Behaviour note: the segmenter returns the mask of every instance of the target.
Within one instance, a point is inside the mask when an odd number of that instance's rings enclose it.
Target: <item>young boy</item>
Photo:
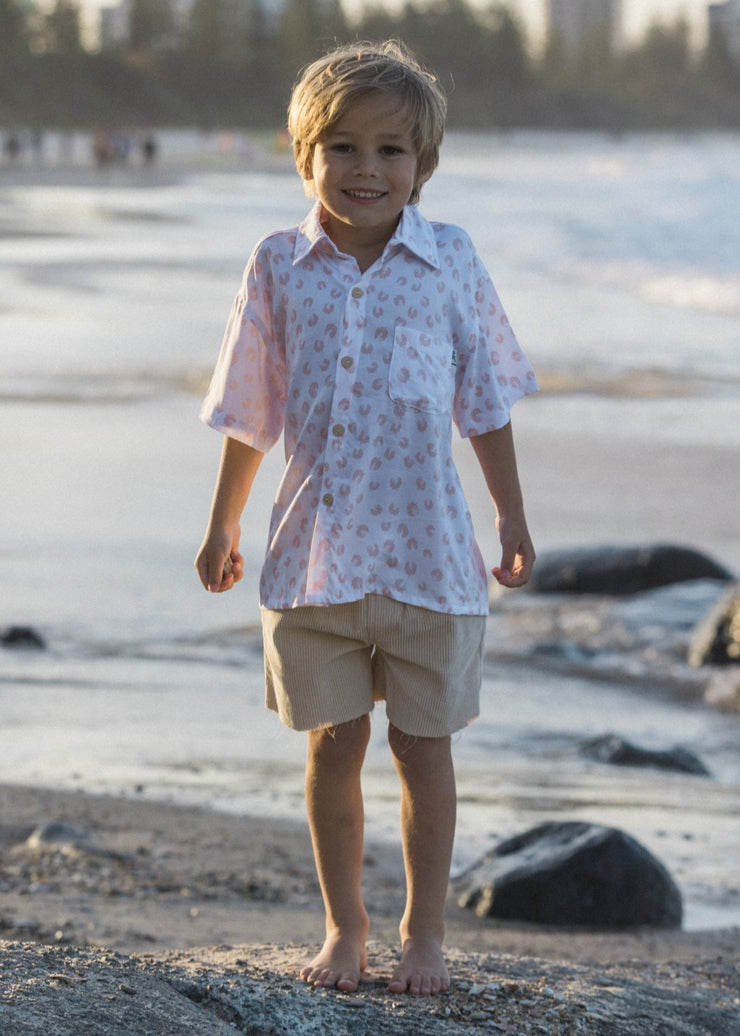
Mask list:
[[[451,421],[473,445],[494,504],[503,556],[492,574],[507,588],[527,582],[534,560],[517,474],[509,411],[516,399],[537,389],[533,372],[519,349],[486,272],[465,233],[455,226],[427,222],[416,208],[421,188],[436,167],[447,108],[438,83],[399,43],[342,47],[308,67],[293,91],[288,114],[297,168],[316,204],[301,226],[269,235],[258,244],[248,264],[201,417],[226,436],[207,533],[195,563],[202,582],[211,593],[227,591],[243,576],[239,521],[262,456],[284,434],[286,468],[275,500],[261,585],[267,703],[291,728],[308,731],[306,797],[313,847],[326,913],[325,943],[301,976],[310,984],[355,991],[365,967],[369,922],[361,894],[363,807],[360,780],[374,700],[385,699],[390,745],[400,779],[407,905],[400,927],[402,953],[389,984],[390,991],[428,994],[448,990],[451,981],[442,954],[444,912],[457,808],[450,736],[478,716],[482,647],[488,604],[486,573],[451,454]]]

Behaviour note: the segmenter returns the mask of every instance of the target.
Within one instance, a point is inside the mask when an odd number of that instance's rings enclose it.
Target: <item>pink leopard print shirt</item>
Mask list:
[[[506,425],[513,402],[537,389],[534,373],[517,343],[494,288],[466,233],[453,225],[427,222],[415,207],[408,205],[380,260],[362,274],[354,258],[340,253],[321,228],[318,203],[299,227],[267,236],[255,247],[234,304],[201,418],[210,426],[265,453],[284,435],[286,467],[274,504],[260,588],[261,606],[273,609],[349,602],[373,592],[436,611],[460,614],[488,614],[487,576],[451,452],[452,421],[465,438]]]

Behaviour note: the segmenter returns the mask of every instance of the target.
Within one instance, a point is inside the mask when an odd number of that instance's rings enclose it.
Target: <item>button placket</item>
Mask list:
[[[348,348],[355,352],[359,352],[360,341],[353,341],[354,336],[361,339],[361,332],[358,317],[364,317],[365,303],[360,301],[364,299],[366,295],[365,289],[357,282],[350,291],[345,310],[344,323],[344,348]],[[344,371],[349,372],[355,369],[355,360],[353,354],[345,353],[340,360],[340,364]]]
[[[354,353],[358,353],[361,344],[362,332],[357,319],[363,316],[366,292],[359,284],[355,284],[350,290],[345,309],[343,346],[344,354],[340,356],[336,370],[336,380],[334,392],[334,400],[346,398],[356,370],[356,365]],[[347,430],[346,417],[338,418],[336,414],[331,414],[328,427],[329,437],[326,456],[329,465],[330,483],[335,482],[338,475],[338,466],[344,453],[344,440]],[[335,493],[326,491],[321,495],[321,503],[328,509],[333,508],[336,500]]]

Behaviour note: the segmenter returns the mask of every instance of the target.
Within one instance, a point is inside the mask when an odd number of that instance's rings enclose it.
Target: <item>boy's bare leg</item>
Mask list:
[[[401,816],[407,886],[407,905],[401,925],[402,957],[390,980],[389,989],[395,993],[434,994],[450,989],[450,977],[442,953],[444,933],[443,916],[448,887],[456,819],[456,790],[450,738],[412,738],[390,725],[388,737],[402,785]]]
[[[309,984],[352,992],[358,988],[362,972],[367,966],[366,944],[369,930],[369,919],[361,896],[364,816],[361,786],[361,771],[370,734],[370,717],[365,716],[357,720],[331,728],[309,732],[306,775],[306,801],[315,859],[326,913],[326,938],[321,951],[301,972],[301,977]]]

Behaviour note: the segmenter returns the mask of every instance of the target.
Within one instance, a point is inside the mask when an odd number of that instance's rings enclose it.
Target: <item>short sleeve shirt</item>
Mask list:
[[[488,614],[487,576],[452,455],[452,423],[463,437],[479,435],[506,425],[513,402],[537,388],[533,370],[518,345],[492,283],[467,234],[454,225],[426,221],[415,206],[407,206],[381,258],[363,273],[353,257],[340,253],[322,228],[318,203],[300,226],[264,237],[254,249],[233,307],[201,417],[210,426],[265,453],[284,435],[286,466],[274,503],[260,588],[260,604],[272,609],[351,602],[373,592],[436,611],[458,614]]]

